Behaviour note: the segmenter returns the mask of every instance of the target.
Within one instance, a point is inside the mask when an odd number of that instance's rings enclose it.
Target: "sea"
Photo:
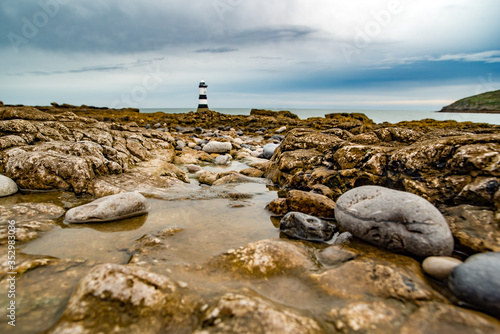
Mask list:
[[[403,121],[407,121],[427,119],[444,120],[455,120],[461,122],[471,121],[470,122],[495,124],[500,125],[500,114],[463,113],[451,113],[432,111],[391,110],[375,110],[365,109],[361,110],[355,109],[286,109],[295,114],[301,119],[306,119],[312,117],[323,117],[327,114],[334,113],[362,113],[371,119],[376,123],[384,123],[382,122],[397,123]],[[167,113],[187,113],[191,111],[196,111],[196,109],[190,108],[141,108],[139,112],[146,113],[152,113],[160,111]],[[235,115],[250,115],[251,108],[212,108],[210,109],[224,114]],[[278,111],[282,109],[271,109],[270,110]]]

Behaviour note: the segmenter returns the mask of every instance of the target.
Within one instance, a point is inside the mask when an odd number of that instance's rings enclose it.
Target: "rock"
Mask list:
[[[342,228],[350,232],[355,236],[373,244],[383,247],[390,250],[408,253],[423,257],[434,256],[450,256],[453,250],[453,238],[447,223],[439,211],[430,203],[417,195],[376,186],[364,186],[347,191],[338,199],[335,211],[335,218]]]
[[[268,205],[267,203],[266,209],[271,212],[278,215],[285,215],[289,210],[288,211],[288,206],[285,198],[278,198],[271,201]]]
[[[167,277],[150,272],[137,267],[114,264],[103,264],[95,267],[81,280],[71,297],[63,314],[58,324],[48,332],[52,334],[61,333],[142,333],[177,332],[184,333],[192,331],[193,319],[189,317],[194,311],[194,305],[188,301],[187,297],[175,283]]]
[[[290,190],[287,195],[287,205],[290,211],[296,211],[312,215],[319,217],[332,218],[334,217],[335,207],[335,202],[326,196],[310,192],[306,192],[297,190]]]
[[[500,321],[483,314],[452,305],[433,302],[427,302],[421,303],[421,307],[409,316],[399,329],[398,334],[426,334],[441,333],[468,334],[472,333],[495,334],[500,332]]]
[[[422,266],[424,272],[433,277],[440,280],[446,280],[454,268],[462,263],[462,261],[458,259],[450,257],[437,257],[433,256],[427,258],[423,261]]]
[[[11,179],[3,175],[0,175],[0,197],[11,196],[9,195],[15,194],[18,190],[17,184]]]
[[[244,132],[240,130],[239,130],[236,132],[238,136],[243,136],[244,134]]]
[[[203,147],[203,151],[209,153],[215,153],[224,154],[229,152],[232,148],[232,146],[230,142],[224,142],[212,141],[208,143]]]
[[[263,151],[262,153],[265,159],[271,159],[273,155],[276,148],[280,146],[277,144],[267,144],[263,147]]]
[[[149,124],[148,123],[145,127],[145,129],[151,129],[151,125]]]
[[[182,149],[186,147],[185,142],[181,140],[177,140],[176,143],[176,150],[178,150],[182,151]]]
[[[281,127],[278,129],[274,131],[277,133],[281,133],[287,130],[287,127],[285,126]]]
[[[263,176],[264,174],[264,172],[256,168],[245,168],[247,169],[240,170],[239,173],[244,175],[246,176],[259,178]]]
[[[275,275],[282,275],[283,273],[301,271],[315,267],[305,247],[300,244],[286,240],[274,239],[263,240],[249,244],[236,250],[231,250],[221,255],[217,256],[210,261],[211,266],[221,268],[241,275],[255,277],[267,277]]]
[[[474,255],[470,257],[461,265],[454,268],[449,277],[449,286],[453,293],[460,299],[488,313],[498,316],[500,316],[500,252],[492,252],[490,253],[483,253]]]
[[[254,183],[260,179],[256,179],[249,177],[243,175],[238,173],[232,173],[230,174],[217,179],[213,184],[213,185],[217,186],[226,184],[243,183]]]
[[[290,212],[282,218],[280,225],[280,231],[290,237],[305,240],[322,242],[331,240],[336,230],[336,226],[320,219],[300,212]]]
[[[193,173],[195,173],[203,170],[204,169],[200,166],[192,164],[188,165],[187,168],[188,172]]]
[[[217,174],[211,171],[202,171],[198,173],[197,172],[199,184],[200,183],[203,184],[211,185],[210,186],[217,180]]]
[[[230,162],[231,158],[232,157],[228,154],[224,155],[220,155],[218,156],[214,159],[214,163],[217,165],[228,165]]]
[[[148,206],[146,198],[141,194],[133,192],[128,192],[104,197],[87,204],[74,208],[68,211],[65,216],[65,220],[69,223],[107,222],[136,216],[144,214],[148,212]]]
[[[271,302],[260,297],[251,297],[240,294],[228,293],[220,298],[215,305],[207,309],[204,314],[200,330],[195,331],[194,334],[225,333],[258,334],[280,334],[284,333],[297,334],[304,334],[323,333],[317,322],[312,319],[299,314],[295,311],[282,306],[278,307]]]

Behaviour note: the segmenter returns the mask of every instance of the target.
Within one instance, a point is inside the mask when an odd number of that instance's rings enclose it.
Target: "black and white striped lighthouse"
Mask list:
[[[206,84],[204,80],[202,80],[199,85],[199,100],[198,111],[201,110],[208,110],[207,90],[208,85]]]

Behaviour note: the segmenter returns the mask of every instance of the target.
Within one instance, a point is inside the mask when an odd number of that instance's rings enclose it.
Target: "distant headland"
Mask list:
[[[500,113],[500,90],[496,90],[473,96],[462,99],[442,108],[440,112],[480,113]]]

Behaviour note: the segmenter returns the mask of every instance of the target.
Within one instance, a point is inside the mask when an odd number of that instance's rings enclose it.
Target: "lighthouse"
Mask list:
[[[207,89],[208,85],[204,82],[206,81],[202,80],[199,85],[199,98],[198,111],[203,110],[208,110],[207,91]]]

